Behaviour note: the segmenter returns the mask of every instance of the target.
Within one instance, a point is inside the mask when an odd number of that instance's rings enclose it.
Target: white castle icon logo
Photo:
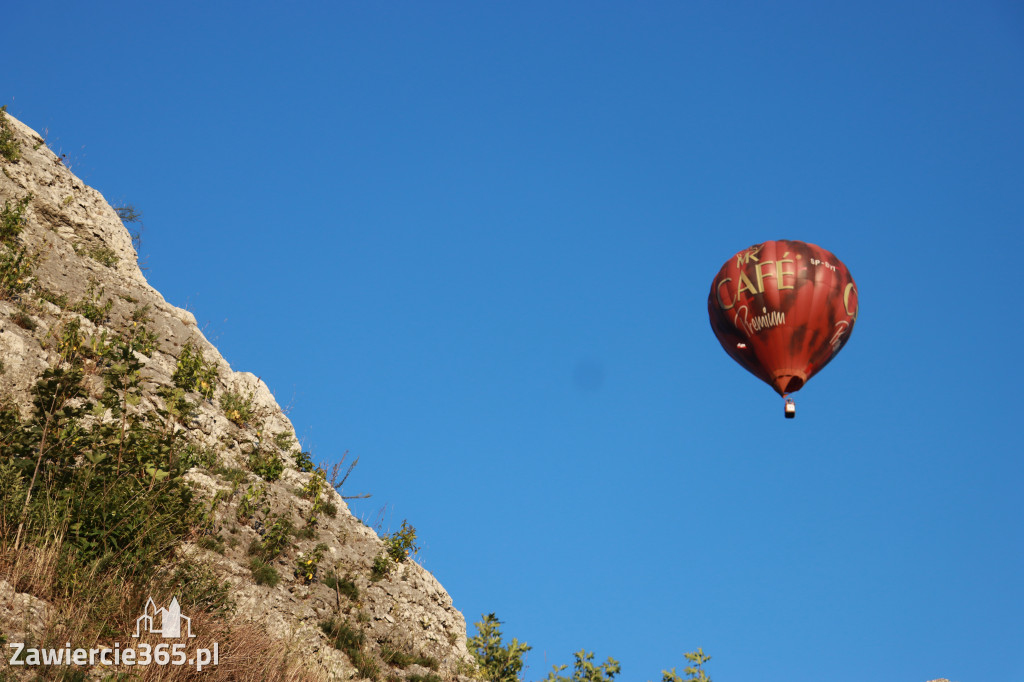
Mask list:
[[[189,638],[196,637],[191,631],[191,618],[181,615],[181,610],[176,597],[174,596],[168,608],[157,608],[152,598],[148,599],[142,616],[137,619],[136,631],[133,637],[138,638],[144,632],[159,634],[164,638],[178,638],[182,636],[182,625],[184,621],[184,630]],[[158,614],[160,618],[160,626],[156,625]]]

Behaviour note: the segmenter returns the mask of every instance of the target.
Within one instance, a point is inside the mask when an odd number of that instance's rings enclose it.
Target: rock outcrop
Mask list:
[[[13,207],[27,198],[19,240],[36,259],[22,291],[0,298],[0,393],[27,414],[32,410],[32,388],[46,369],[61,364],[58,337],[69,321],[77,322],[83,341],[121,334],[143,319],[155,337],[151,352],[135,354],[142,365],[142,400],[137,410],[167,410],[167,399],[160,387],[173,389],[175,372],[184,348],[201,351],[203,361],[217,370],[213,387],[186,395],[197,405],[194,414],[177,427],[208,458],[184,476],[214,516],[204,535],[192,537],[177,548],[173,563],[208,566],[231,585],[234,618],[257,624],[274,640],[287,644],[311,679],[354,679],[362,676],[350,655],[332,645],[321,626],[327,621],[345,622],[364,636],[366,655],[380,667],[380,679],[464,679],[475,670],[466,648],[466,622],[438,580],[412,560],[393,562],[383,578],[379,563],[386,554],[385,542],[350,513],[344,500],[329,482],[315,511],[308,491],[317,473],[298,463],[295,431],[267,385],[250,372],[236,372],[204,336],[192,314],[167,302],[146,280],[138,265],[131,235],[115,209],[100,194],[77,178],[30,128],[6,114],[6,124],[21,152],[16,160],[0,158],[0,202]],[[49,627],[50,605],[0,576],[0,630],[7,639]],[[315,529],[292,536],[286,550],[270,564],[283,579],[274,587],[256,582],[247,548],[264,537],[272,520],[288,522],[293,529],[307,528],[316,513]],[[283,463],[283,470],[262,477],[253,470],[252,455],[263,452]],[[225,413],[223,396],[238,395],[245,405],[245,415]],[[304,579],[296,568],[304,557],[313,559],[314,579]],[[414,662],[396,666],[391,659],[395,651],[415,653]],[[346,582],[346,590],[322,582],[329,573]],[[239,509],[247,498],[255,511]]]

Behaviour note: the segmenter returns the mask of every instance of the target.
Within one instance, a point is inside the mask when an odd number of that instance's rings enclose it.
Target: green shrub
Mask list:
[[[0,156],[11,162],[15,162],[19,160],[21,156],[21,152],[20,141],[16,139],[14,132],[13,127],[8,120],[6,112],[6,104],[0,107]]]
[[[266,492],[266,486],[259,484],[249,487],[244,494],[236,510],[236,519],[242,523],[247,523],[256,513],[260,508],[260,504]]]
[[[301,472],[309,472],[313,470],[314,466],[311,456],[311,453],[303,451],[296,451],[293,456],[297,469]]]
[[[351,653],[361,648],[365,642],[365,634],[360,630],[351,626],[347,621],[341,621],[329,620],[321,623],[320,626],[322,630],[328,637],[332,646],[337,649],[346,653],[351,657]]]
[[[226,391],[221,395],[220,402],[221,407],[224,412],[226,417],[237,426],[241,427],[244,426],[255,417],[255,411],[252,399],[252,393],[248,396],[243,396],[238,393]]]
[[[105,246],[98,246],[90,249],[86,251],[86,255],[103,265],[107,267],[113,267],[119,262],[119,258],[113,250]]]
[[[249,554],[260,558],[267,562],[271,561],[281,555],[291,545],[291,538],[294,534],[294,526],[288,518],[283,516],[276,516],[273,521],[263,534],[261,539],[253,541],[249,548]]]
[[[278,480],[284,470],[284,462],[275,451],[261,449],[257,446],[249,456],[248,465],[251,470],[266,481],[271,482]]]
[[[20,245],[12,247],[0,244],[0,299],[12,299],[29,288],[32,271],[36,263],[36,258],[34,254],[30,253],[26,247]]]
[[[5,460],[0,463],[0,537],[6,538],[13,536],[18,526],[22,509],[27,493],[28,484],[20,470],[13,461]],[[0,408],[0,433],[11,433],[11,428],[20,428],[19,420],[16,408],[10,407]]]
[[[299,579],[307,585],[315,581],[317,572],[324,553],[328,548],[327,544],[320,543],[308,555],[301,552],[297,555],[294,573],[295,577]]]
[[[253,557],[250,561],[250,568],[254,581],[258,584],[273,587],[280,583],[281,578],[276,569],[264,560],[258,557]]]
[[[410,552],[414,553],[418,551],[419,547],[415,545],[416,535],[415,528],[408,524],[406,520],[403,520],[401,529],[392,534],[383,536],[386,550],[389,557],[397,562],[401,562],[408,558]]]
[[[211,471],[215,468],[218,461],[216,451],[213,449],[193,442],[186,445],[183,451],[180,459],[182,468],[187,470],[197,466]]]
[[[249,476],[247,472],[238,468],[216,465],[211,471],[215,474],[224,478],[227,482],[238,485],[249,480]]]
[[[147,576],[199,523],[199,512],[189,487],[180,479],[183,469],[174,465],[176,452],[184,445],[178,435],[165,429],[154,414],[127,412],[124,408],[138,396],[138,363],[122,359],[117,365],[99,365],[105,388],[100,400],[100,412],[111,410],[112,421],[85,420],[85,416],[97,413],[83,386],[83,373],[76,367],[47,369],[33,389],[35,410],[26,422],[8,410],[0,418],[0,441],[3,445],[6,477],[13,484],[2,505],[4,520],[0,521],[0,543],[19,548],[27,542],[45,544],[66,529],[60,557],[59,589],[68,593],[94,583],[97,571],[118,571],[126,578]],[[11,500],[20,500],[21,506],[12,516]]]
[[[500,628],[501,622],[494,613],[482,616],[482,621],[475,623],[477,634],[473,637],[467,639],[467,647],[477,663],[486,680],[490,682],[519,682],[522,669],[524,665],[523,657],[532,647],[513,638],[510,643],[504,645]]]
[[[299,539],[312,540],[316,539],[319,535],[319,534],[315,526],[307,524],[305,526],[296,532],[295,537]]]
[[[25,245],[20,242],[19,236],[26,224],[25,211],[31,199],[31,194],[12,205],[5,200],[3,209],[0,213],[0,298],[12,299],[29,288],[33,267],[38,259],[37,254],[31,253]]]
[[[112,299],[108,299],[102,306],[100,302],[103,296],[104,290],[96,280],[92,280],[82,299],[73,306],[72,310],[81,314],[95,324],[99,324],[105,321],[112,307],[113,303]]]
[[[132,312],[132,325],[125,330],[124,335],[129,339],[135,350],[149,357],[157,347],[157,340],[156,333],[149,330],[148,325],[151,321],[149,314],[149,304],[135,308]]]
[[[438,659],[425,655],[416,653],[412,651],[399,649],[390,643],[385,642],[380,645],[379,654],[384,662],[392,666],[404,669],[412,665],[419,665],[436,671],[439,667]]]
[[[702,665],[712,658],[703,654],[702,648],[698,648],[698,651],[685,653],[684,657],[692,664],[683,669],[687,678],[681,678],[676,674],[675,667],[670,671],[662,671],[662,682],[711,682],[711,678],[707,675]]]
[[[32,195],[30,194],[15,203],[13,208],[8,200],[5,200],[3,209],[0,213],[0,242],[10,244],[14,243],[26,225],[25,211],[31,200]]]
[[[230,616],[234,611],[236,606],[232,596],[232,586],[229,581],[221,580],[216,571],[209,565],[191,561],[178,564],[163,582],[165,589],[177,596],[183,609],[190,611],[201,610],[222,618]]]
[[[184,345],[178,358],[172,380],[176,386],[186,391],[192,391],[200,393],[206,399],[212,398],[219,372],[213,362],[206,362],[203,353],[190,338]]]
[[[332,646],[345,653],[356,668],[360,676],[367,679],[378,680],[380,673],[379,667],[373,659],[362,650],[365,642],[365,634],[345,621],[328,620],[321,623],[321,628],[327,636]]]
[[[326,486],[326,472],[322,469],[318,468],[310,479],[303,487],[300,493],[302,497],[312,500],[315,504],[320,498]]]
[[[581,650],[574,654],[574,665],[571,678],[558,674],[568,667],[564,665],[556,665],[548,675],[544,682],[612,682],[614,678],[621,670],[619,663],[610,656],[605,663],[598,665],[593,664],[594,653]]]
[[[355,582],[349,577],[339,578],[334,572],[322,579],[326,586],[353,601],[358,601],[360,592]]]
[[[49,302],[61,309],[66,309],[69,307],[69,303],[66,294],[58,294],[37,284],[34,289],[40,300]]]
[[[275,433],[273,440],[274,445],[283,452],[287,452],[291,447],[294,439],[290,433],[285,431]]]
[[[299,493],[304,497],[313,501],[308,520],[309,525],[314,525],[318,522],[321,513],[325,514],[332,519],[337,515],[337,505],[325,498],[328,488],[326,473],[322,468],[317,468],[314,474]]]
[[[225,542],[223,538],[215,534],[209,534],[201,537],[197,540],[196,544],[201,548],[223,554],[225,550]]]
[[[371,569],[371,581],[379,581],[388,576],[394,564],[393,560],[390,559],[387,554],[380,554],[375,559]]]

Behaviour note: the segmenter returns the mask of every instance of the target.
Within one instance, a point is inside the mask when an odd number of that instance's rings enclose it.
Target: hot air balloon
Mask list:
[[[815,245],[793,240],[776,240],[754,245],[736,254],[725,263],[713,281],[708,300],[708,309],[712,329],[726,352],[744,368],[767,383],[786,400],[785,417],[793,418],[796,406],[789,397],[829,363],[848,341],[858,314],[858,297],[856,285],[846,266],[830,252]]]

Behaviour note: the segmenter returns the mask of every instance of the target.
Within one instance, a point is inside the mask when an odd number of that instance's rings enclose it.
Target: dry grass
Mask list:
[[[185,643],[186,659],[195,659],[197,648],[213,649],[218,644],[219,665],[209,665],[200,672],[190,665],[96,666],[90,677],[102,672],[102,678],[124,672],[130,679],[156,682],[193,680],[226,681],[280,680],[284,682],[315,681],[327,679],[322,671],[308,669],[289,645],[270,636],[260,624],[229,617],[223,618],[205,611],[187,610],[194,638],[169,640],[148,633],[136,640],[133,636],[146,599],[151,595],[157,604],[166,605],[172,598],[167,589],[151,585],[135,586],[114,575],[98,575],[69,595],[59,595],[56,590],[59,546],[39,548],[28,546],[16,552],[0,548],[0,578],[9,582],[19,592],[26,592],[47,602],[50,607],[44,622],[26,624],[26,629],[39,633],[36,641],[28,642],[29,647],[64,648],[69,641],[72,648],[114,649],[116,642],[122,651],[129,647],[137,649],[143,642],[151,645]],[[88,670],[86,666],[28,666],[18,669],[8,666],[6,657],[0,679],[62,679],[69,673]]]

